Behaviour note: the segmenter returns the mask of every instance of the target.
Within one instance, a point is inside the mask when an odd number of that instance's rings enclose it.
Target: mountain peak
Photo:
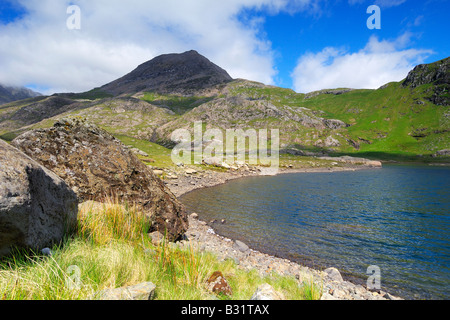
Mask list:
[[[200,90],[210,88],[216,85],[229,82],[233,80],[226,71],[216,65],[193,49],[187,52],[176,54],[176,53],[160,55],[151,60],[140,65],[134,70],[123,77],[101,87],[101,90],[116,95],[127,93],[135,93],[143,91],[154,91],[164,93],[191,93]]]

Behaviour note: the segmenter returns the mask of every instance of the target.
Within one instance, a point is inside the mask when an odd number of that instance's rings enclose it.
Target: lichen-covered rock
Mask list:
[[[208,278],[207,283],[207,289],[211,292],[228,296],[232,296],[232,290],[222,273],[220,271],[216,271]]]
[[[77,194],[81,201],[93,200],[102,202],[105,198],[115,198],[122,202],[134,203],[142,209],[152,222],[151,232],[157,230],[166,235],[169,241],[175,241],[183,235],[189,225],[184,207],[158,177],[143,163],[122,143],[107,132],[83,120],[76,119],[62,119],[56,122],[52,128],[35,130],[24,133],[12,141],[12,144],[61,177]]]
[[[13,247],[23,248],[38,251],[62,240],[64,235],[72,231],[77,225],[78,201],[76,195],[64,181],[20,151],[0,139],[0,256],[8,255]]]

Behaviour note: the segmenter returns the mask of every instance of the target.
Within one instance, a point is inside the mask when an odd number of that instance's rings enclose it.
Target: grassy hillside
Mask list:
[[[320,110],[324,112],[326,117],[338,118],[352,125],[347,128],[346,137],[354,141],[357,148],[350,146],[340,149],[343,152],[374,154],[381,153],[396,155],[430,155],[439,150],[448,148],[450,140],[450,111],[448,106],[436,106],[424,98],[428,85],[422,86],[413,90],[402,87],[400,83],[390,83],[377,90],[355,90],[339,95],[322,94],[310,99],[304,100],[301,105],[314,110]]]

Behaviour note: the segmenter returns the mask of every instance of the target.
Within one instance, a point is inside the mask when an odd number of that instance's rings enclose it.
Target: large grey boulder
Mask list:
[[[181,239],[188,227],[188,221],[184,205],[177,199],[159,177],[120,141],[106,131],[80,118],[59,119],[52,128],[32,130],[24,133],[13,140],[11,144],[62,178],[76,193],[81,202],[92,200],[102,202],[108,199],[116,199],[121,203],[135,204],[139,209],[139,214],[144,214],[148,219],[150,225],[149,232],[158,231],[167,236],[167,240],[172,242]]]
[[[66,232],[72,231],[76,226],[77,222],[78,202],[76,194],[70,189],[62,179],[4,141],[0,139],[0,257],[9,254],[13,247],[32,249],[36,251],[49,246],[62,240]]]

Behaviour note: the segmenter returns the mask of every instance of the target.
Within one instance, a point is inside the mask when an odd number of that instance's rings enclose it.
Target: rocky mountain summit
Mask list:
[[[112,82],[101,87],[100,90],[114,95],[118,95],[126,93],[134,93],[142,91],[153,91],[161,93],[181,93],[185,94],[210,88],[217,85],[229,82],[233,80],[226,71],[219,67],[197,52],[192,50],[179,54],[169,54],[161,55],[151,60],[140,65],[134,70],[128,74]]]
[[[184,207],[158,177],[123,144],[103,129],[79,119],[62,119],[56,122],[52,128],[28,131],[12,141],[12,145],[16,147],[62,178],[77,194],[80,202],[91,200],[100,201],[110,198],[117,199],[122,203],[135,204],[142,208],[152,224],[150,231],[155,230],[167,235],[169,241],[174,241],[183,235],[188,226]]]

